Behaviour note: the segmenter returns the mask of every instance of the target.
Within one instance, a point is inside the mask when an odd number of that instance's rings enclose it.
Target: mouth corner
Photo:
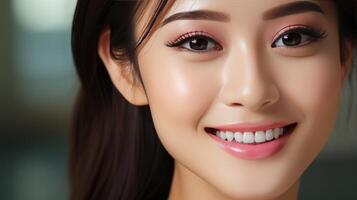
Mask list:
[[[209,127],[205,127],[204,129],[206,133],[211,134],[215,134],[216,129]]]
[[[284,128],[286,131],[287,132],[293,131],[297,126],[298,124],[298,122],[293,122],[295,123],[292,123],[284,127]]]

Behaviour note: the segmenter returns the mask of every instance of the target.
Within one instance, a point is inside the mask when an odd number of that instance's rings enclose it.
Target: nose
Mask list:
[[[276,103],[280,98],[280,93],[273,77],[272,73],[262,60],[258,58],[258,56],[252,52],[243,52],[242,56],[229,56],[226,61],[224,67],[224,82],[221,94],[223,97],[223,102],[228,106],[241,107],[253,111],[257,111],[268,107]]]

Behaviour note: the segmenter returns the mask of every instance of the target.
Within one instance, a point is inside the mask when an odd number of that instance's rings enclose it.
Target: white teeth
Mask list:
[[[283,134],[284,130],[284,128],[279,128],[279,136],[281,136]]]
[[[243,143],[243,134],[240,132],[235,132],[234,136],[235,140],[236,141],[241,143],[242,141]]]
[[[269,141],[273,139],[274,138],[273,131],[274,130],[270,129],[266,131],[265,134],[266,140]]]
[[[215,134],[217,137],[220,137],[220,131],[216,131]]]
[[[244,132],[243,137],[243,142],[246,143],[254,143],[254,136],[253,132]]]
[[[255,142],[258,143],[265,142],[266,141],[265,132],[266,131],[259,131],[255,132]]]
[[[224,131],[220,131],[220,134],[219,135],[221,139],[225,140],[226,139],[226,135]]]
[[[226,134],[226,138],[228,141],[232,141],[234,137],[234,136],[233,132],[227,131]]]
[[[226,140],[230,142],[234,141],[240,143],[244,143],[248,144],[255,143],[261,143],[275,139],[278,139],[284,132],[284,128],[273,128],[275,129],[270,129],[265,131],[247,132],[241,133],[243,132],[234,132],[236,133],[229,131],[216,131],[215,135],[223,140]]]
[[[280,134],[280,132],[279,128],[275,128],[273,131],[273,134],[275,139],[279,138]]]

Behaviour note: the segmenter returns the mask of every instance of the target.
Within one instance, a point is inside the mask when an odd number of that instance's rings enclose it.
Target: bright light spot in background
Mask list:
[[[71,23],[73,15],[74,8],[77,0],[12,0],[12,6],[14,15],[17,22],[20,26],[30,31],[37,32],[48,32],[68,29],[71,27]]]

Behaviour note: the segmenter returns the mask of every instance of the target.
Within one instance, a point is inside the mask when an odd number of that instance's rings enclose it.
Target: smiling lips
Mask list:
[[[276,153],[283,147],[290,135],[296,127],[297,123],[290,124],[282,122],[275,122],[273,123],[265,123],[253,124],[249,123],[241,124],[233,124],[229,125],[206,128],[206,130],[209,134],[211,138],[215,140],[223,150],[233,155],[233,156],[245,159],[262,159],[270,156]]]

